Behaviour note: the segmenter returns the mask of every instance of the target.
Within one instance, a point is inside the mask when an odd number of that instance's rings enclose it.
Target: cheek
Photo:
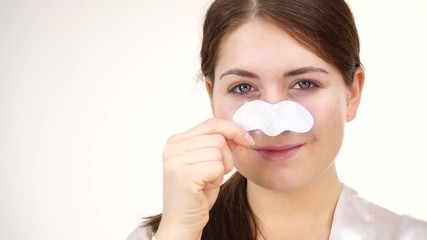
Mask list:
[[[346,110],[345,98],[338,98],[334,99],[325,97],[311,105],[307,106],[307,108],[313,116],[314,120],[314,128],[317,129],[332,128],[336,128],[339,126],[344,125],[345,122]]]
[[[213,114],[215,118],[222,119],[230,120],[232,119],[234,114],[247,100],[246,100],[242,98],[236,98],[232,96],[218,93],[214,92],[212,99]]]
[[[336,157],[342,144],[344,134],[345,122],[345,103],[339,99],[332,100],[324,100],[317,102],[318,106],[311,109],[314,120],[314,128],[308,133],[312,138],[310,142],[310,156],[316,156],[316,162],[320,168],[324,168],[330,165]]]
[[[228,102],[221,98],[216,98],[221,100],[214,100],[213,103],[213,114],[215,118],[222,119],[230,120],[232,119],[234,114],[237,110],[239,107],[240,106],[232,103],[233,102]]]

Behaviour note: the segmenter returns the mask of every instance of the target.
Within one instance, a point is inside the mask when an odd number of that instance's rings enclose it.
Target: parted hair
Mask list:
[[[339,70],[347,86],[352,85],[354,73],[357,67],[361,66],[359,54],[360,50],[359,38],[352,13],[345,0],[214,0],[207,11],[203,27],[203,39],[200,53],[201,59],[201,71],[204,76],[210,78],[213,85],[215,78],[215,68],[223,39],[244,23],[257,19],[270,22],[280,27],[303,46]],[[217,199],[209,213],[209,220],[203,231],[202,240],[244,240],[257,239],[257,235],[261,232],[256,218],[248,202],[246,193],[247,179],[237,172],[222,185]],[[143,226],[148,228],[154,235],[157,231],[161,220],[161,214],[144,219]]]

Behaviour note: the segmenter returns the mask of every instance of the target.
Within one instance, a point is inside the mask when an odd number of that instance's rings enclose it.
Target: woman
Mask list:
[[[187,131],[171,137],[163,152],[164,170],[163,214],[149,218],[142,227],[134,231],[128,239],[151,239],[154,234],[159,239],[345,239],[427,239],[427,224],[422,221],[393,213],[358,197],[352,189],[342,184],[337,176],[334,162],[342,143],[345,123],[354,119],[360,100],[364,82],[364,72],[359,57],[359,40],[353,17],[344,0],[216,0],[210,7],[205,18],[201,56],[201,67],[204,75],[214,117]],[[307,132],[283,131],[276,136],[270,136],[260,129],[248,131],[231,119],[242,106],[258,99],[270,105],[290,101],[298,104],[312,115],[313,124]],[[221,187],[224,174],[230,172],[234,166],[238,171]]]

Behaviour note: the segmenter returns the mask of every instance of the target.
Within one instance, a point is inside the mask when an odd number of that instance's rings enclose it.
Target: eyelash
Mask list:
[[[307,80],[300,80],[295,83],[292,88],[294,89],[301,90],[311,90],[311,89],[319,87],[320,86],[316,83],[310,80],[305,79]],[[306,88],[301,87],[300,83],[304,83],[309,84],[309,87],[304,87]]]
[[[235,85],[231,86],[231,88],[227,91],[230,93],[239,95],[243,95],[248,94],[254,91],[255,88],[249,83],[243,82],[245,83],[239,83]],[[303,90],[301,91],[308,90],[313,90],[314,88],[318,88],[319,86],[318,84],[310,80],[299,80],[292,85],[292,89]],[[243,87],[241,86],[246,86],[250,88],[250,90],[246,92],[241,92],[243,91],[239,90],[239,87]],[[307,87],[301,87],[301,85],[299,85],[303,83],[310,85]]]
[[[235,85],[234,85],[229,89],[229,93],[241,95],[243,95],[251,93],[254,89],[254,88],[251,84],[247,83],[240,83]],[[241,92],[241,91],[239,92],[237,91],[239,87],[243,87],[241,86],[246,86],[250,88],[250,90],[246,92]]]

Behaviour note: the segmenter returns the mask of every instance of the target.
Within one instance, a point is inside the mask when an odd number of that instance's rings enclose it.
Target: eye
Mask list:
[[[300,80],[302,81],[298,81],[294,86],[294,88],[302,90],[306,89],[310,89],[319,86],[313,82],[309,80]]]
[[[230,92],[238,94],[245,94],[250,92],[254,90],[254,88],[249,84],[245,83],[241,83],[241,84],[236,85],[231,88],[230,91]]]

